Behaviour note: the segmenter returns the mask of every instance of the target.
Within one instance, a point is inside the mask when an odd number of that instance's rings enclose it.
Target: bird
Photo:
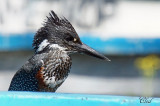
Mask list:
[[[44,22],[42,27],[36,32],[34,37],[32,46],[33,46],[35,52],[33,56],[26,61],[26,63],[16,72],[11,81],[8,91],[23,91],[44,92],[54,92],[56,91],[58,87],[60,87],[67,77],[70,72],[72,62],[71,59],[71,55],[75,53],[85,54],[96,57],[100,59],[110,61],[109,59],[102,54],[99,53],[95,50],[83,43],[71,23],[64,17],[60,17],[52,10],[51,10],[46,18],[45,22]]]

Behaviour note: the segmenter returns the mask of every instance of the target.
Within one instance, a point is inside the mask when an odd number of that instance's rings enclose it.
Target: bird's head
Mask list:
[[[58,48],[62,50],[63,50],[69,54],[79,52],[77,53],[82,53],[90,55],[98,58],[108,60],[109,62],[109,59],[103,55],[99,53],[85,44],[81,42],[81,41],[78,35],[75,30],[71,24],[64,16],[64,18],[60,18],[53,12],[55,11],[51,11],[51,12],[47,18],[47,21],[45,22],[43,27],[38,30],[34,38],[33,44],[34,50],[35,48],[36,53],[41,53],[46,51],[47,50]]]

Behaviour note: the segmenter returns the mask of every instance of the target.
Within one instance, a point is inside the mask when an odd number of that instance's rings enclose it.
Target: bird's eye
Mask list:
[[[76,42],[77,40],[75,37],[73,41]]]
[[[73,37],[73,36],[68,33],[65,34],[67,35],[65,39],[67,40],[65,41],[71,41],[75,43],[79,40],[78,39]]]
[[[71,36],[69,36],[65,39],[68,41],[73,41],[75,39]]]
[[[77,40],[77,39],[73,37],[70,33],[66,33],[66,38],[64,38],[68,41],[71,41],[76,42]]]

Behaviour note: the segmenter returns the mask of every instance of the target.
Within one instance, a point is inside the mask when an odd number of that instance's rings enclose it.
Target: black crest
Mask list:
[[[63,37],[68,35],[68,34],[73,36],[73,37],[77,36],[77,34],[75,30],[71,24],[65,17],[61,18],[60,19],[54,11],[51,11],[49,14],[49,16],[47,16],[47,21],[44,22],[43,27],[40,28],[35,35],[33,43],[33,46],[35,50],[38,49],[38,45],[45,39],[50,40],[50,39],[54,41],[54,39],[60,38],[64,38]]]
[[[61,18],[58,17],[57,14],[56,15],[54,11],[52,11],[49,13],[49,17],[46,18],[48,19],[46,23],[45,21],[46,24],[45,25],[49,27],[55,27],[57,29],[56,27],[65,27],[69,29],[67,30],[74,30],[73,26],[71,24],[65,17]]]

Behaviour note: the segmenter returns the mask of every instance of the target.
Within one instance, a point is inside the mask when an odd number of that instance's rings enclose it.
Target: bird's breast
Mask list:
[[[43,65],[40,69],[37,74],[37,77],[39,86],[39,90],[42,91],[51,91],[53,92],[64,82],[68,75],[71,65],[71,61],[69,56],[67,56],[61,55],[63,56],[57,55],[59,56],[54,57],[56,56],[50,56],[46,61],[45,60]]]

